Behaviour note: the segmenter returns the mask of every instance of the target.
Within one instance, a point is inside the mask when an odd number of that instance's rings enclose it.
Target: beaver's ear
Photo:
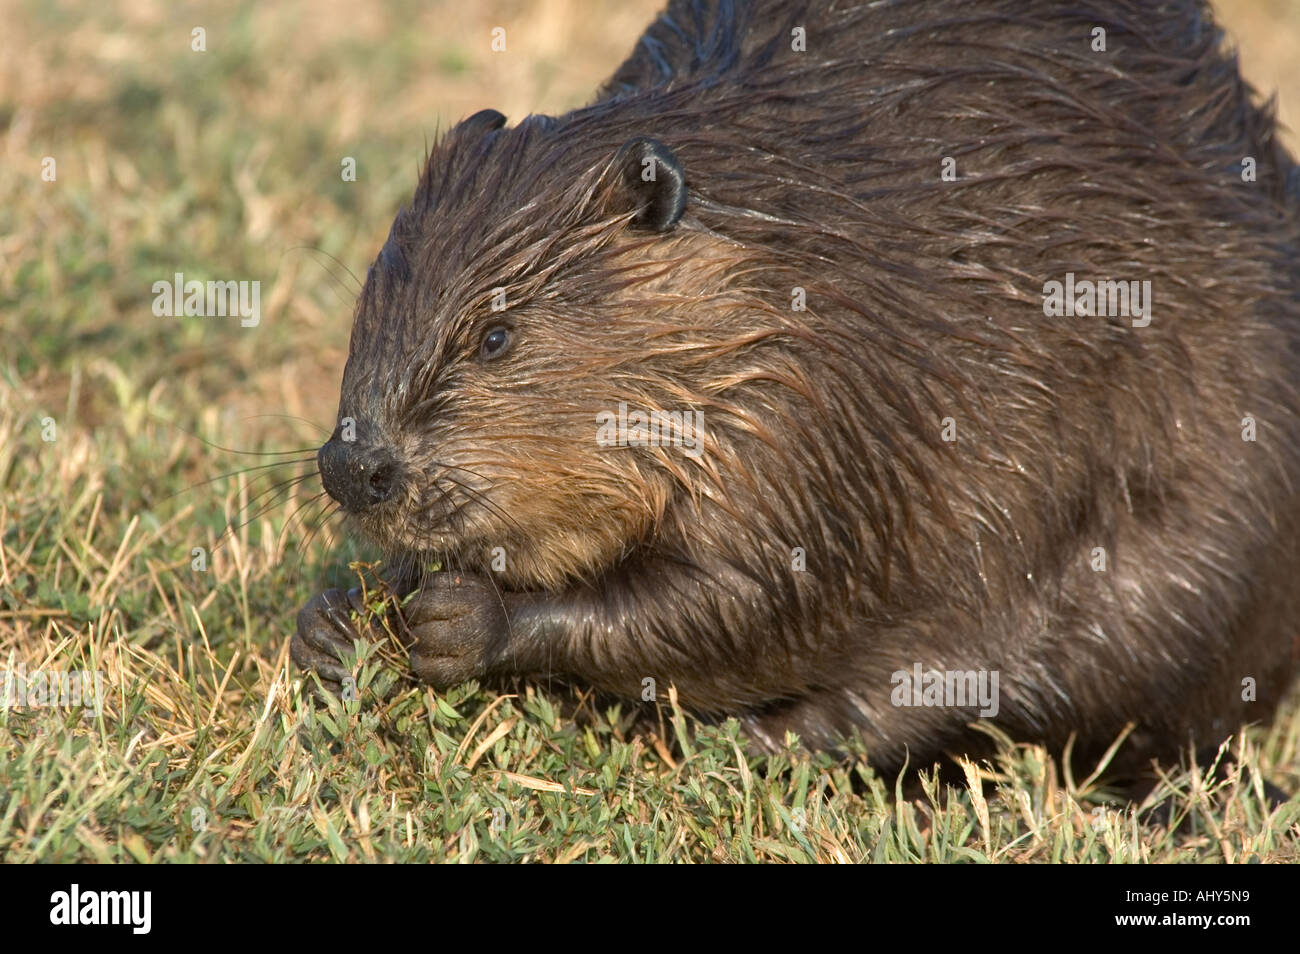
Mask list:
[[[457,134],[468,140],[479,138],[490,132],[500,129],[506,124],[507,119],[502,113],[493,109],[484,109],[468,117],[457,124]]]
[[[687,193],[684,170],[670,149],[656,140],[646,137],[630,139],[621,147],[614,160],[613,171],[618,178],[617,192],[619,200],[638,210],[631,223],[636,228],[662,232],[672,229],[680,219],[685,209]]]

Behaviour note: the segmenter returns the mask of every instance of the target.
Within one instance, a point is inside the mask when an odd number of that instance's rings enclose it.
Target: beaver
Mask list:
[[[399,212],[356,305],[335,430],[317,456],[324,489],[392,566],[413,673],[436,688],[476,679],[556,675],[632,701],[675,687],[682,706],[708,720],[735,716],[760,749],[783,745],[788,731],[812,748],[834,748],[856,733],[881,770],[988,750],[982,720],[1011,738],[1093,758],[1133,724],[1122,750],[1137,759],[1170,758],[1270,716],[1296,671],[1300,614],[1300,302],[1296,171],[1202,0],[890,0],[869,4],[779,0],[672,0],[588,107],[516,123],[487,109],[452,127],[431,152],[410,205]],[[346,677],[360,595],[328,590],[300,611],[291,658],[334,690]]]

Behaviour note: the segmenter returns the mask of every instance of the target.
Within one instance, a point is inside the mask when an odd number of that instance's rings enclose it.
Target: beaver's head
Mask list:
[[[369,274],[356,312],[335,432],[317,456],[327,492],[374,541],[402,555],[422,555],[467,568],[492,568],[507,586],[542,587],[597,573],[654,533],[673,494],[708,466],[708,418],[682,418],[717,392],[715,353],[739,338],[725,303],[726,243],[691,221],[685,173],[673,152],[656,140],[602,127],[601,117],[580,111],[562,122],[535,116],[508,130],[503,115],[486,110],[456,125],[432,153],[412,204],[402,211]],[[638,447],[637,413],[667,412],[668,440]]]

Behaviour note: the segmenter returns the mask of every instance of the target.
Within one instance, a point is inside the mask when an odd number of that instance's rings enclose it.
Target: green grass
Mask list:
[[[1300,861],[1300,798],[1272,808],[1260,780],[1300,793],[1300,703],[1235,740],[1236,761],[1192,770],[1173,766],[1145,804],[1165,808],[1143,824],[1105,778],[1067,780],[1041,750],[1005,745],[1000,758],[951,783],[926,773],[906,792],[853,757],[753,754],[731,725],[703,727],[668,704],[648,717],[566,688],[522,684],[506,695],[469,684],[446,694],[408,687],[378,699],[393,677],[363,651],[361,703],[306,704],[286,651],[297,608],[324,586],[347,584],[366,548],[312,529],[312,480],[259,514],[258,489],[306,467],[219,476],[263,461],[212,446],[262,452],[311,447],[333,417],[356,285],[330,255],[361,275],[412,185],[426,134],[481,106],[558,111],[581,101],[612,68],[657,4],[602,3],[603,17],[570,0],[546,0],[529,13],[463,14],[456,5],[240,4],[217,14],[205,7],[86,7],[83,14],[36,2],[10,4],[0,56],[11,68],[0,81],[0,334],[0,668],[102,671],[106,697],[98,718],[56,708],[0,709],[0,857],[7,861],[1037,861]],[[235,320],[154,318],[151,284],[174,273],[262,281],[263,324],[246,330]],[[480,40],[499,19],[512,31],[512,59],[495,61]],[[208,29],[209,54],[189,52],[189,29]],[[341,182],[339,159],[357,157],[361,181]],[[57,182],[40,180],[41,157],[57,158]],[[210,554],[206,571],[191,568],[192,547]],[[253,518],[217,548],[228,522]],[[54,419],[56,440],[41,439],[44,419]]]

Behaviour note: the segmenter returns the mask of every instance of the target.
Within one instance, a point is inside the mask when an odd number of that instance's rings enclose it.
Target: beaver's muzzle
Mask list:
[[[360,513],[391,498],[396,484],[397,463],[393,455],[383,448],[368,447],[356,441],[347,441],[335,436],[321,447],[317,455],[318,467],[326,492],[349,513]]]

